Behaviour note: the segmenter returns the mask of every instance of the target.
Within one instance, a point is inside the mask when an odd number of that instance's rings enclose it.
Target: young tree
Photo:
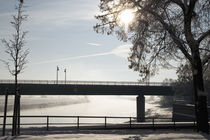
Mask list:
[[[14,37],[8,41],[6,39],[2,39],[2,43],[3,43],[6,49],[5,51],[8,55],[8,59],[6,60],[2,60],[6,65],[11,75],[13,75],[15,78],[15,86],[14,93],[15,91],[14,105],[13,120],[12,131],[12,135],[16,135],[17,133],[17,124],[19,128],[18,123],[20,120],[19,116],[20,114],[20,95],[18,89],[18,74],[19,74],[23,71],[24,67],[27,62],[26,58],[29,53],[28,49],[24,49],[25,41],[25,36],[27,32],[23,31],[21,31],[21,26],[23,21],[27,19],[27,15],[23,15],[23,9],[22,11],[23,6],[23,2],[24,1],[20,0],[17,7],[16,6],[17,13],[18,14],[13,16],[13,20],[10,22],[12,26],[15,30],[15,32],[12,36]],[[18,133],[19,131],[19,129],[18,128]]]
[[[99,7],[102,13],[96,17],[100,22],[95,25],[94,28],[97,33],[105,33],[110,34],[115,33],[119,39],[125,41],[130,40],[133,44],[130,55],[128,59],[130,62],[130,68],[139,72],[141,77],[147,77],[148,73],[153,76],[159,67],[171,67],[171,62],[180,60],[180,62],[187,62],[191,65],[193,76],[194,93],[196,118],[198,130],[209,133],[207,106],[206,104],[207,96],[204,91],[203,76],[203,67],[209,62],[210,56],[210,17],[210,1],[208,0],[134,0],[101,0]],[[131,10],[134,17],[133,21],[126,27],[120,23],[122,13],[127,9]]]

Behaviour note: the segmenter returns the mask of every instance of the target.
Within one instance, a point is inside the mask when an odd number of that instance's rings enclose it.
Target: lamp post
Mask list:
[[[58,84],[58,75],[59,67],[57,66],[56,79],[56,84]]]
[[[65,77],[65,85],[66,83],[66,69],[64,69]]]

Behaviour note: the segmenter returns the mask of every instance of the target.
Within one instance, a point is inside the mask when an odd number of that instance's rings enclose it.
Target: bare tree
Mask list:
[[[12,135],[16,135],[17,133],[17,124],[19,128],[18,122],[20,121],[19,114],[20,116],[20,95],[18,89],[18,73],[19,75],[22,71],[23,72],[24,67],[27,62],[26,58],[29,53],[28,49],[24,49],[25,41],[25,36],[27,32],[25,31],[21,31],[21,28],[22,22],[26,20],[27,19],[27,15],[23,15],[23,9],[22,11],[23,6],[23,2],[24,1],[20,0],[18,4],[18,6],[16,6],[17,14],[18,15],[13,15],[13,20],[10,22],[12,26],[15,30],[15,32],[16,33],[12,34],[12,39],[8,40],[4,39],[2,39],[2,43],[3,43],[6,49],[5,51],[8,55],[8,59],[6,60],[2,60],[6,65],[11,75],[13,75],[15,78],[15,87],[14,91],[15,95],[14,102],[13,123],[12,128]],[[18,128],[18,132],[19,134],[19,130]]]
[[[208,122],[207,103],[206,105],[207,95],[204,91],[203,76],[203,66],[207,65],[210,59],[210,5],[210,0],[101,0],[99,7],[102,14],[95,16],[100,22],[95,25],[94,28],[97,33],[104,33],[111,34],[115,33],[120,40],[126,41],[130,40],[133,45],[130,55],[128,59],[130,62],[130,68],[139,72],[142,79],[146,78],[149,74],[153,76],[160,67],[171,68],[173,60],[183,63],[187,62],[191,65],[193,76],[193,80],[194,92],[196,119],[198,127],[198,131],[200,130],[208,133],[209,129]],[[131,24],[126,28],[119,24],[119,15],[126,9],[132,9],[135,16],[135,18]]]

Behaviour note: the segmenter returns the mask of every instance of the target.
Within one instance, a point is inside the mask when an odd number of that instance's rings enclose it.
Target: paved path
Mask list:
[[[35,140],[39,139],[48,140],[77,140],[168,140],[172,139],[183,140],[205,140],[210,139],[210,136],[202,133],[198,133],[192,130],[176,130],[178,131],[170,130],[154,130],[156,131],[150,130],[142,130],[135,129],[137,130],[86,130],[56,131],[42,131],[36,132],[38,131],[23,132],[22,131],[23,135],[15,137],[8,136],[2,137],[0,137],[0,140],[10,140],[14,139],[27,140]]]

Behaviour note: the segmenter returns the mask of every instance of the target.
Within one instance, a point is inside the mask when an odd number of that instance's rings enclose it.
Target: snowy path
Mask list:
[[[39,139],[48,140],[60,140],[58,139],[65,140],[115,140],[168,140],[172,139],[181,140],[203,140],[210,139],[210,136],[205,134],[194,132],[196,131],[188,130],[180,130],[176,131],[172,130],[155,130],[157,131],[149,130],[76,130],[72,131],[53,131],[31,132],[27,134],[27,133],[23,135],[16,137],[7,136],[5,137],[0,137],[0,140],[20,139],[21,140],[35,140]]]

